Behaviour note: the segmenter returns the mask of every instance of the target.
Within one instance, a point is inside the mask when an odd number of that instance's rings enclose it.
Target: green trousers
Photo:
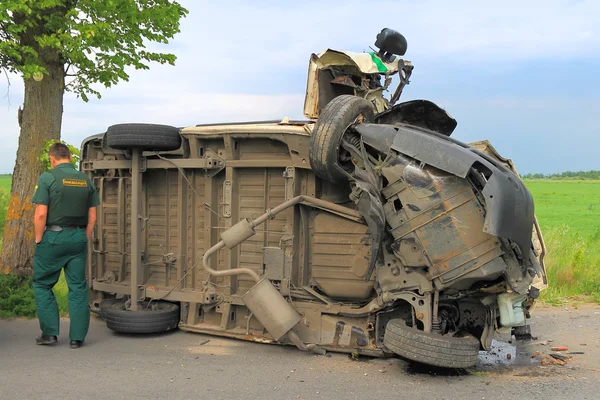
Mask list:
[[[87,240],[85,229],[63,230],[59,232],[45,231],[41,243],[36,246],[34,254],[34,268],[33,285],[38,317],[41,331],[44,335],[59,336],[59,311],[55,296],[52,290],[59,278],[61,270],[64,269],[68,290],[68,302],[70,322],[69,340],[84,340],[88,332],[90,317],[88,302],[88,286],[86,278]]]

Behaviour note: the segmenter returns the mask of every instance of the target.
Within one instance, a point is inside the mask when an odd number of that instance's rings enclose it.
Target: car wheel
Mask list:
[[[110,298],[108,299],[104,299],[100,302],[98,307],[100,312],[100,317],[104,320],[106,320],[105,314],[105,310],[114,304],[119,303],[124,303],[124,299],[118,299]]]
[[[179,134],[179,129],[175,127],[165,125],[147,124],[132,124],[123,124],[113,125],[108,128],[106,134],[106,142],[107,146],[115,149],[124,150],[135,148],[150,151],[172,151],[181,148],[181,137]]]
[[[407,326],[404,319],[391,319],[385,327],[384,344],[387,349],[400,356],[410,360],[434,366],[448,368],[469,368],[476,364],[480,347],[479,340],[472,336],[457,337],[424,332]]]
[[[161,301],[145,301],[140,303],[137,311],[127,310],[124,302],[120,302],[108,303],[101,312],[108,328],[116,332],[127,333],[152,333],[165,332],[177,328],[180,319],[179,306],[172,303]]]
[[[372,104],[366,99],[350,95],[340,95],[329,102],[322,111],[313,130],[310,140],[309,159],[311,167],[315,174],[321,178],[330,182],[337,182],[348,178],[342,171],[342,166],[340,162],[340,145],[343,135],[351,124],[358,122],[370,122],[374,120],[374,110]]]

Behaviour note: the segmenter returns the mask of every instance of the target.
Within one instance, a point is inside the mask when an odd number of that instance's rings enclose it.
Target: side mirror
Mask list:
[[[377,36],[375,46],[380,49],[377,54],[383,61],[390,62],[395,59],[394,55],[403,56],[407,50],[407,41],[403,35],[396,31],[385,27]]]

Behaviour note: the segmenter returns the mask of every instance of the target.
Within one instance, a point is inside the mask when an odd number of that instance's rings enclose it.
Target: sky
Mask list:
[[[308,62],[311,55],[329,48],[361,52],[373,47],[377,33],[387,27],[401,32],[408,40],[408,50],[404,57],[415,65],[410,84],[404,90],[401,100],[427,99],[447,110],[459,123],[452,137],[465,142],[487,139],[505,157],[513,159],[520,174],[600,169],[600,2],[593,0],[543,0],[488,2],[459,0],[331,1],[306,0],[294,3],[285,1],[213,1],[179,0],[190,12],[181,22],[181,32],[168,44],[149,47],[178,56],[175,66],[152,64],[149,71],[130,71],[130,80],[102,91],[102,99],[91,98],[87,104],[71,93],[65,94],[62,130],[62,139],[78,147],[86,137],[103,132],[112,124],[134,122],[166,124],[181,127],[195,124],[289,118],[302,120]],[[9,87],[5,76],[0,77],[0,167],[0,173],[10,173],[14,167],[19,131],[16,116],[23,99],[23,83],[19,76],[12,74]]]

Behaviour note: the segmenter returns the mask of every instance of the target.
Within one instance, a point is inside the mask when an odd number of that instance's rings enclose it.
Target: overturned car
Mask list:
[[[385,28],[377,38],[378,53],[355,53],[330,50],[311,56],[305,105],[306,121],[277,121],[189,126],[182,129],[162,125],[124,124],[109,127],[105,133],[87,138],[83,143],[80,168],[96,183],[101,199],[98,222],[89,249],[90,304],[114,331],[140,333],[165,331],[173,328],[266,343],[290,344],[321,355],[328,351],[350,352],[374,356],[398,356],[434,366],[464,368],[475,364],[480,350],[489,350],[495,331],[506,331],[520,336],[528,333],[527,321],[537,297],[546,284],[543,239],[534,214],[533,201],[510,160],[501,157],[487,141],[465,144],[450,137],[458,123],[434,103],[423,100],[396,103],[414,68],[403,58],[407,42],[396,32]],[[401,80],[390,99],[382,96],[396,74]]]

